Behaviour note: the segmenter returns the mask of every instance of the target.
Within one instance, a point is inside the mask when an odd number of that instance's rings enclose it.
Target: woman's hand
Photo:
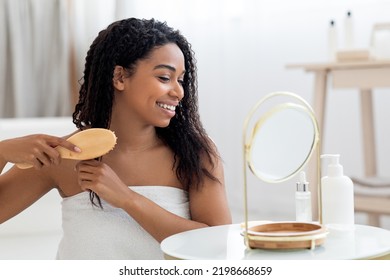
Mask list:
[[[78,182],[82,190],[86,191],[90,190],[96,193],[99,197],[103,199],[109,203],[114,207],[123,208],[125,203],[129,199],[126,199],[131,192],[128,187],[122,181],[112,169],[106,164],[96,160],[89,160],[85,161],[81,161],[76,165],[76,169],[78,177]]]
[[[0,141],[0,157],[4,162],[19,163],[25,163],[32,164],[36,169],[40,169],[44,166],[57,165],[62,161],[59,153],[54,147],[61,146],[71,151],[77,152],[81,152],[80,148],[60,137],[42,134],[35,134],[22,137],[9,139]]]

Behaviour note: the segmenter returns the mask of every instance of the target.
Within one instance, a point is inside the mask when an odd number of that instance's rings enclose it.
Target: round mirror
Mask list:
[[[287,92],[273,92],[260,99],[250,111],[245,120],[243,133],[244,165],[244,194],[245,202],[244,213],[245,217],[244,238],[247,247],[251,248],[250,241],[256,240],[258,237],[248,234],[248,219],[249,215],[248,206],[248,190],[247,169],[250,169],[253,174],[258,178],[269,183],[278,183],[289,180],[303,169],[315,151],[317,151],[317,174],[320,174],[320,145],[318,125],[312,108],[304,99],[295,93]],[[320,193],[321,195],[321,182],[315,179],[314,185],[318,187],[318,204],[319,222],[322,223],[321,204]]]
[[[305,164],[309,159],[317,142],[318,133],[316,122],[312,112],[307,109],[307,107],[294,103],[283,103],[273,107],[268,111],[264,113],[254,125],[247,147],[247,158],[250,169],[257,177],[267,182],[280,182],[289,179],[302,169]]]

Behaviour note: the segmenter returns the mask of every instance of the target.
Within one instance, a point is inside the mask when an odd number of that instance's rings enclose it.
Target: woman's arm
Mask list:
[[[39,171],[34,168],[23,170],[13,166],[10,170],[0,176],[0,224],[18,214],[31,205],[49,191],[53,188],[53,184],[44,173],[43,171]]]
[[[87,190],[92,190],[105,200],[112,205],[123,209],[131,216],[148,232],[159,242],[173,234],[196,228],[226,224],[231,223],[231,218],[225,191],[222,165],[219,159],[215,159],[215,165],[211,172],[219,181],[219,182],[210,179],[206,177],[203,183],[200,187],[189,191],[191,220],[186,219],[169,212],[152,201],[133,191],[126,186],[109,166],[101,162],[95,161],[87,161],[83,162],[78,165],[79,183],[82,189]]]
[[[0,142],[0,168],[3,169],[7,162],[16,163],[29,163],[36,167],[24,170],[14,167],[0,176],[0,224],[21,212],[53,188],[54,184],[43,168],[45,166],[49,166],[55,164],[59,164],[60,160],[59,153],[53,148],[59,145],[72,150],[77,150],[74,145],[61,138],[47,135],[32,135],[23,137],[5,140]]]

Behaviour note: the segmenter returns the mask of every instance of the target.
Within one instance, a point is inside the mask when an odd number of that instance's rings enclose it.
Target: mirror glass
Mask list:
[[[284,103],[273,107],[261,116],[254,126],[250,139],[248,153],[248,163],[251,170],[258,178],[268,182],[280,182],[288,179],[301,169],[309,159],[316,143],[317,133],[314,116],[306,107],[293,103]]]

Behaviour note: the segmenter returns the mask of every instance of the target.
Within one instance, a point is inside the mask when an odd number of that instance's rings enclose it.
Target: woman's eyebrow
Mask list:
[[[154,68],[154,69],[158,69],[165,68],[171,71],[176,72],[176,68],[170,65],[164,64],[158,64],[160,65],[156,65]]]
[[[169,70],[173,72],[176,72],[176,68],[170,65],[166,64],[158,64],[160,65],[156,65],[154,68],[154,70],[164,68]],[[185,70],[182,72],[185,73]]]

